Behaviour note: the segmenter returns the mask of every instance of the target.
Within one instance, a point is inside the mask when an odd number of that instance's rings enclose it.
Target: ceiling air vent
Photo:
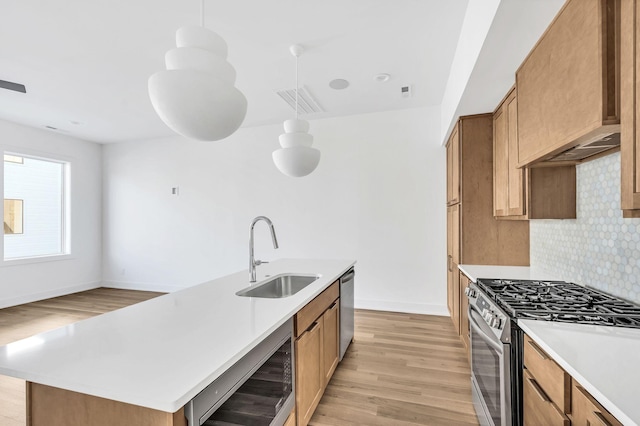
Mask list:
[[[319,104],[315,98],[311,95],[305,85],[298,89],[298,110],[299,114],[310,114],[324,112],[324,109]],[[281,90],[276,92],[294,111],[296,108],[296,93],[295,89],[289,89],[287,90]]]
[[[0,81],[0,88],[18,92],[25,93],[26,93],[26,88],[24,85],[12,82],[1,80]]]

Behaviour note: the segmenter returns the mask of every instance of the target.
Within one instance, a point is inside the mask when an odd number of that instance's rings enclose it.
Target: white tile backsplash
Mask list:
[[[530,262],[532,267],[541,268],[563,280],[593,287],[636,303],[640,303],[640,219],[623,219],[620,207],[620,153],[618,152],[577,166],[577,220],[530,220]]]

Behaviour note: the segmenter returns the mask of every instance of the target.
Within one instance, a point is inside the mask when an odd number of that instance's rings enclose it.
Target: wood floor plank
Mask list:
[[[471,397],[470,369],[464,348],[449,318],[397,313],[356,310],[355,339],[336,370],[310,423],[314,426],[357,425],[478,425]]]

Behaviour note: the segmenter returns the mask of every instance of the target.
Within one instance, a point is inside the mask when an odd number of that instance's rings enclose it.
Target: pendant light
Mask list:
[[[297,44],[290,47],[290,51],[296,59],[296,118],[284,121],[284,127],[285,133],[279,136],[279,140],[281,148],[272,153],[273,160],[277,168],[284,174],[291,177],[302,177],[308,175],[314,171],[319,164],[320,156],[320,151],[310,146],[313,144],[313,136],[308,133],[309,129],[309,122],[298,118],[298,58],[303,52],[303,48]]]
[[[157,72],[149,78],[148,87],[151,102],[158,115],[167,126],[177,133],[189,138],[204,141],[215,141],[225,138],[235,132],[242,123],[246,115],[247,103],[245,96],[234,86],[236,77],[235,69],[227,60],[228,49],[225,40],[214,32],[204,27],[204,0],[201,0],[201,25],[180,27],[176,33],[176,48],[169,50],[165,56],[166,70]]]

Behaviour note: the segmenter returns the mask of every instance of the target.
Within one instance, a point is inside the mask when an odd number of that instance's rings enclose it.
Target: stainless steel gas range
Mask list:
[[[602,292],[571,283],[556,281],[478,279],[476,283],[471,283],[466,292],[469,302],[469,319],[471,350],[472,388],[474,403],[480,424],[494,426],[522,425],[522,402],[523,332],[518,326],[518,319],[529,319],[625,327],[640,328],[640,307]]]

